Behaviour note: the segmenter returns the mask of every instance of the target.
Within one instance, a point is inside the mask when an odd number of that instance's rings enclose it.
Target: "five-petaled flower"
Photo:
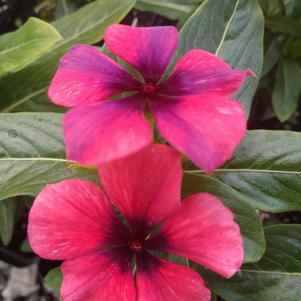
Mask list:
[[[46,186],[36,199],[30,212],[28,234],[30,243],[36,253],[45,258],[55,260],[65,260],[62,265],[63,279],[61,294],[63,301],[188,301],[210,301],[210,293],[199,274],[195,270],[159,257],[157,251],[171,253],[188,259],[204,266],[227,278],[231,277],[241,266],[243,259],[243,245],[239,228],[235,221],[231,212],[222,202],[212,195],[205,193],[197,193],[181,201],[180,194],[182,171],[179,153],[164,145],[155,144],[127,157],[102,165],[98,171],[104,192],[95,184],[87,180],[74,179]]]
[[[251,75],[250,70],[234,70],[221,59],[206,51],[195,49],[188,52],[177,62],[169,78],[164,81],[162,77],[168,66],[178,44],[178,33],[173,26],[137,28],[123,25],[112,25],[105,31],[105,41],[108,49],[140,72],[144,80],[139,81],[127,72],[121,65],[91,46],[83,45],[74,46],[62,59],[57,72],[52,82],[48,94],[53,103],[72,108],[64,117],[64,134],[68,159],[84,164],[92,165],[111,161],[136,152],[152,142],[152,130],[144,114],[146,110],[152,114],[160,134],[175,148],[188,156],[199,167],[210,172],[227,161],[242,138],[246,128],[246,121],[242,105],[228,97],[238,90],[246,77]]]

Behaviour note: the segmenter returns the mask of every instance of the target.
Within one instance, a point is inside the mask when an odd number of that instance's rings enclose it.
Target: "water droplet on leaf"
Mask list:
[[[11,130],[8,130],[8,136],[14,138],[16,138],[18,135],[17,131],[13,129],[9,129]]]

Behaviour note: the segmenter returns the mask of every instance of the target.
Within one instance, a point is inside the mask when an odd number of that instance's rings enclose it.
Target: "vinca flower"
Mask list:
[[[234,70],[220,58],[204,50],[193,49],[179,59],[168,78],[164,81],[163,76],[175,52],[178,42],[178,34],[174,26],[137,28],[124,25],[112,25],[107,28],[104,39],[108,49],[139,72],[141,79],[132,75],[121,65],[92,46],[78,45],[69,50],[62,59],[48,92],[49,98],[56,104],[72,108],[65,114],[63,122],[65,143],[67,150],[67,158],[83,164],[92,165],[108,162],[131,154],[152,143],[153,137],[152,129],[145,115],[152,115],[159,132],[166,141],[175,148],[186,155],[199,167],[210,172],[227,161],[242,138],[246,129],[246,120],[242,106],[236,101],[228,98],[240,88],[246,77],[251,75],[250,70]]]
[[[197,193],[180,201],[180,190],[182,174],[180,154],[168,146],[154,144],[132,155],[102,165],[98,172],[104,191],[91,181],[79,179],[68,180],[46,186],[35,199],[29,217],[28,237],[33,250],[43,258],[64,261],[62,265],[63,281],[61,291],[61,296],[63,301],[189,301],[210,301],[210,291],[205,285],[200,275],[194,270],[186,266],[169,261],[162,255],[169,253],[188,259],[228,278],[238,271],[243,261],[243,245],[240,231],[230,210],[216,197],[207,193]]]

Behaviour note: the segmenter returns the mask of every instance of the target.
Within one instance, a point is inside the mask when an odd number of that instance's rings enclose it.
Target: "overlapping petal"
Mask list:
[[[150,227],[180,208],[181,204],[180,197],[180,190],[182,175],[182,171],[180,158],[180,154],[174,150],[164,145],[156,144],[148,147],[128,157],[100,166],[99,171],[101,183],[111,199],[117,206],[123,215],[132,225],[136,225],[140,221],[147,223]]]
[[[63,278],[63,282],[61,290],[61,296],[64,301],[81,301],[85,300],[90,301],[136,301],[136,289],[131,269],[131,257],[118,256],[113,249],[104,253],[94,253],[72,260],[65,261],[62,266]]]
[[[177,63],[171,75],[166,82],[163,83],[159,90],[159,93],[175,96],[199,94],[203,93],[207,94],[212,93],[227,96],[232,94],[238,90],[247,76],[254,76],[250,70],[234,70],[220,58],[206,51],[198,49],[194,49],[185,54]]]
[[[144,77],[146,82],[150,82],[155,83],[159,81],[165,71],[178,44],[178,34],[176,28],[172,26],[140,27],[142,28],[116,24],[108,27],[105,33],[105,41],[109,49],[115,54],[136,68]]]
[[[156,124],[162,136],[174,147],[185,154],[198,166],[209,172],[225,163],[232,155],[233,151],[241,140],[246,130],[246,120],[243,108],[238,102],[219,95],[203,94],[204,95],[184,96],[180,98],[159,98],[150,104],[150,109],[155,118]]]
[[[158,234],[154,238],[154,243],[163,250],[192,260],[206,267],[227,278],[229,278],[238,271],[243,261],[243,243],[239,228],[235,221],[232,213],[222,202],[212,195],[205,193],[200,193],[191,196],[184,200],[181,210],[176,213],[163,222]]]
[[[105,99],[110,96],[119,94],[126,91],[134,90],[137,85],[137,81],[118,64],[110,58],[103,54],[94,47],[87,45],[77,45],[70,49],[62,58],[58,69],[48,91],[49,98],[56,104],[69,107],[92,103]]]
[[[37,197],[31,209],[29,217],[28,235],[29,241],[34,251],[42,257],[47,259],[62,260],[74,258],[111,245],[118,244],[116,233],[121,233],[120,237],[125,229],[116,215],[101,189],[95,183],[85,180],[77,180],[66,180],[59,183],[46,186]]]
[[[152,142],[152,131],[148,122],[144,115],[144,110],[143,103],[137,101],[135,98],[130,97],[119,100],[109,101],[77,107],[72,109],[65,114],[63,122],[64,132],[64,136],[67,152],[67,158],[83,164],[92,164],[102,163],[117,159],[128,155],[139,150],[148,145]]]
[[[189,268],[155,257],[151,257],[146,260],[138,257],[137,273],[136,280],[139,301],[210,301],[210,291],[204,284],[203,280],[197,272]]]

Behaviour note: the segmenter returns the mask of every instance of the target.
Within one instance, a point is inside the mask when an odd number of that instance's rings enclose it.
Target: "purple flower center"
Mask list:
[[[144,83],[146,84],[142,84],[141,87],[141,92],[144,94],[153,94],[156,90],[157,88],[155,84],[151,83]]]
[[[134,240],[129,242],[131,251],[136,252],[134,253],[139,253],[143,251],[144,249],[143,243],[139,240]]]

